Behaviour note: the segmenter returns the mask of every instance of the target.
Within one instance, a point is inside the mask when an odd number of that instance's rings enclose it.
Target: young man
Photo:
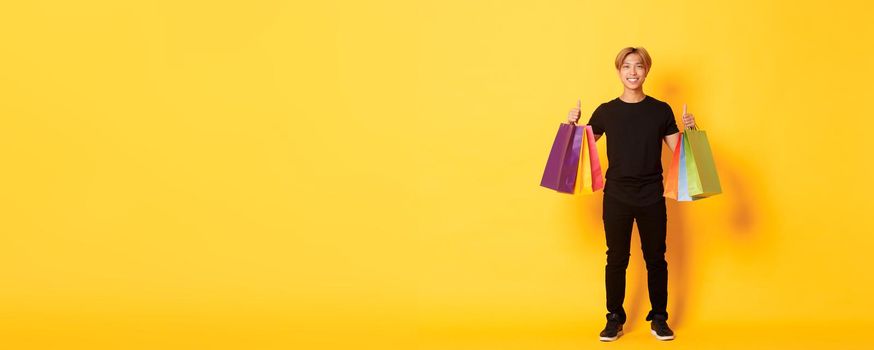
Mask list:
[[[609,166],[607,170],[603,201],[603,218],[607,247],[606,283],[607,307],[607,325],[600,334],[600,341],[613,341],[621,336],[626,317],[623,305],[625,294],[625,277],[630,255],[630,244],[633,222],[637,223],[648,276],[648,291],[652,309],[646,318],[651,324],[651,333],[659,340],[674,340],[673,331],[667,326],[667,264],[665,260],[667,224],[661,161],[661,144],[662,140],[673,151],[679,141],[679,132],[670,105],[644,94],[642,86],[652,65],[651,57],[643,47],[628,47],[621,50],[614,60],[618,75],[624,87],[622,95],[597,107],[589,121],[597,140],[602,134],[607,134],[607,155]],[[568,120],[575,123],[580,117],[580,101],[569,113]],[[695,126],[694,116],[684,113],[682,122],[689,127]]]

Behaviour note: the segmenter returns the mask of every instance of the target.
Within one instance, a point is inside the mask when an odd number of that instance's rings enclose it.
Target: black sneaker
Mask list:
[[[659,340],[665,341],[674,339],[674,334],[672,330],[668,326],[665,319],[662,317],[655,316],[651,322],[651,333]]]
[[[608,313],[608,320],[605,328],[601,331],[599,340],[607,342],[616,340],[623,335],[623,323],[618,320],[616,316],[612,317]]]

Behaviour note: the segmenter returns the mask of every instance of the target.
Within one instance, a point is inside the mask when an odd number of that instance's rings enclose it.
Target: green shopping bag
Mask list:
[[[686,128],[682,138],[685,156],[686,156],[686,169],[688,193],[692,197],[696,199],[709,197],[721,193],[721,187],[712,153],[707,136],[705,131],[694,128]]]

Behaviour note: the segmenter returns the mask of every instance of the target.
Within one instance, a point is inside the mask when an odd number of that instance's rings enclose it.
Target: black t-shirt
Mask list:
[[[664,190],[662,182],[661,145],[664,136],[679,132],[672,110],[668,104],[647,95],[642,101],[635,103],[627,103],[618,98],[602,104],[595,109],[588,123],[596,134],[606,134],[607,142],[607,156],[609,165],[606,174],[605,194],[632,205],[643,206],[655,203],[662,198]]]

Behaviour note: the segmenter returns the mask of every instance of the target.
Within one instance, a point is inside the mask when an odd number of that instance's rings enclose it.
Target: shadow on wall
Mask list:
[[[690,256],[690,238],[694,233],[694,227],[703,223],[690,216],[688,207],[694,203],[680,203],[671,199],[666,199],[668,223],[666,259],[669,267],[669,299],[668,310],[671,323],[674,327],[680,327],[695,299],[695,295]],[[753,209],[753,200],[746,179],[754,178],[749,169],[733,162],[732,157],[721,156],[723,147],[710,141],[723,189],[729,188],[732,192],[730,196],[721,195],[727,202],[727,211],[716,214],[715,222],[728,228],[730,236],[725,239],[746,241],[757,228],[757,212]],[[630,329],[643,320],[639,315],[645,315],[650,309],[647,288],[646,274],[640,248],[639,234],[635,223],[633,233],[629,271],[641,266],[642,273],[627,273],[625,308],[628,315],[626,328]],[[697,98],[689,91],[702,91],[691,82],[682,80],[684,70],[668,70],[659,80],[650,82],[648,94],[671,105],[679,127],[683,129],[681,116],[683,103],[690,103],[690,113],[695,114],[692,102]],[[598,234],[593,234],[592,222],[601,223],[603,192],[581,198],[573,209],[577,213],[588,213],[588,215],[573,215],[577,218],[578,232],[585,232],[583,239],[591,247],[602,247],[606,266],[606,243],[604,239],[603,223],[597,226]],[[671,160],[670,149],[666,145],[662,149],[662,168],[667,168]],[[696,115],[696,119],[706,125],[707,119],[716,116]],[[601,141],[598,146],[605,147],[606,142]],[[599,283],[603,286],[603,272]]]

